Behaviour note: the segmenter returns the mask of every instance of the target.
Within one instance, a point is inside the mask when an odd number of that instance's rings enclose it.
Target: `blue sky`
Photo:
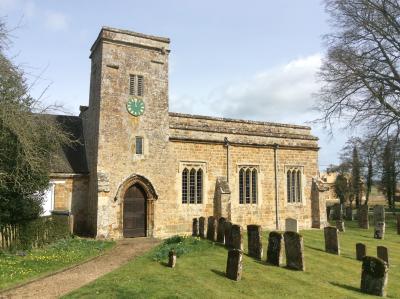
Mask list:
[[[211,1],[207,0],[199,1],[72,1],[0,0],[0,16],[4,16],[9,27],[19,27],[12,32],[14,39],[8,54],[29,73],[28,78],[31,82],[40,75],[31,92],[37,96],[48,86],[43,100],[48,103],[61,103],[69,113],[77,114],[81,105],[87,105],[88,101],[90,67],[89,50],[102,26],[110,26],[150,34],[169,37],[171,41],[170,68],[170,111],[300,124],[314,119],[318,115],[311,109],[314,99],[311,94],[318,90],[319,83],[315,79],[315,73],[318,69],[325,50],[320,37],[329,30],[323,5],[320,0]],[[344,143],[346,132],[337,130],[332,139],[322,129],[312,124],[314,134],[320,138],[320,168],[337,161],[337,152]]]

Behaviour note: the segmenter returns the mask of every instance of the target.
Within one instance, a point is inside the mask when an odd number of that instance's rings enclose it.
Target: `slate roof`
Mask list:
[[[43,117],[49,117],[60,125],[66,132],[70,134],[75,142],[71,145],[67,146],[63,146],[58,149],[56,162],[52,165],[51,169],[52,173],[84,174],[86,174],[89,172],[87,163],[83,130],[82,120],[79,116],[56,115],[43,115]]]

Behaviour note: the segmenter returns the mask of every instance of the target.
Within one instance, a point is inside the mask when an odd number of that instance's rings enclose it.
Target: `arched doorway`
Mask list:
[[[124,196],[123,205],[123,235],[125,238],[134,237],[145,237],[147,230],[147,198],[146,194],[142,188],[139,184],[135,184],[129,187]]]

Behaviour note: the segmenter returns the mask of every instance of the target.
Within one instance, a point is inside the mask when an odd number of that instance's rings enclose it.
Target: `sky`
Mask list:
[[[0,15],[12,31],[12,43],[7,54],[26,71],[28,81],[32,86],[31,93],[38,98],[44,91],[43,102],[62,104],[66,113],[78,115],[80,105],[88,105],[90,65],[89,50],[103,25],[154,35],[169,37],[171,41],[169,80],[169,93],[170,111],[224,117],[310,125],[313,134],[320,138],[319,169],[325,169],[328,165],[338,163],[338,153],[350,133],[336,128],[332,137],[321,126],[309,123],[320,116],[312,108],[317,99],[313,94],[318,91],[320,84],[315,78],[326,50],[321,37],[330,31],[323,3],[319,0],[261,0],[235,1],[217,0],[187,1],[182,0],[110,1],[0,0]]]

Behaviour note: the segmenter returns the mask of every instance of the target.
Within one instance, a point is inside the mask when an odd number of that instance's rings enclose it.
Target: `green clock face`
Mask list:
[[[145,109],[145,105],[142,99],[132,98],[128,100],[127,104],[127,108],[128,112],[134,116],[139,116],[143,114]]]

